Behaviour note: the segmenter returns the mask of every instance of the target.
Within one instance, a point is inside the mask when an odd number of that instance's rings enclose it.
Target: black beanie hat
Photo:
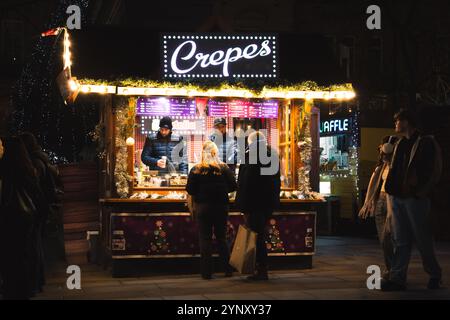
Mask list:
[[[161,118],[159,123],[159,127],[162,128],[168,128],[168,129],[172,130],[172,119],[170,117],[166,116],[162,118]]]
[[[213,125],[215,126],[220,125],[226,125],[226,119],[224,118],[215,118],[214,121]]]

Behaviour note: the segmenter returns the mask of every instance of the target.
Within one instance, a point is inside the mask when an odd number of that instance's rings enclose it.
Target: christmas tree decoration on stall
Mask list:
[[[151,241],[149,251],[148,249],[149,254],[155,254],[168,253],[170,252],[169,248],[169,244],[167,241],[167,234],[163,227],[163,221],[161,220],[157,220],[155,224],[156,228],[153,232],[154,241]]]
[[[274,253],[284,253],[285,251],[284,244],[280,236],[280,232],[278,228],[277,223],[275,219],[271,219],[270,222],[270,228],[268,231],[268,241],[266,241],[266,246],[268,251]]]

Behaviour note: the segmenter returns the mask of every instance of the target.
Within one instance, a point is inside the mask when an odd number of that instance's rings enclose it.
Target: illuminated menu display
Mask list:
[[[225,117],[248,118],[278,118],[278,102],[274,100],[248,100],[244,99],[230,100],[218,100],[210,99],[208,102],[208,116],[217,117]]]
[[[141,97],[137,99],[136,115],[159,116],[196,116],[196,106],[195,99],[181,98],[152,97],[151,97]]]
[[[219,117],[228,117],[228,107],[229,103],[230,102],[226,101],[209,100],[207,105],[208,109],[208,116]]]

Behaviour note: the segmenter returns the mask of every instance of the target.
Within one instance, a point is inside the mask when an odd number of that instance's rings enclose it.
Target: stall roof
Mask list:
[[[71,39],[72,63],[72,74],[79,79],[85,78],[92,79],[103,79],[111,81],[129,78],[140,78],[152,80],[161,80],[160,71],[160,31],[146,30],[141,28],[137,29],[110,27],[95,28],[91,27],[80,30],[70,31]],[[324,36],[305,34],[279,33],[279,58],[280,72],[275,84],[298,83],[311,80],[322,86],[347,83],[344,72],[337,64]]]

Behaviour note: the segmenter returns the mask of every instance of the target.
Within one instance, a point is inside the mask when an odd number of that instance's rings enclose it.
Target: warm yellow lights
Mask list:
[[[126,140],[126,145],[129,146],[133,146],[135,143],[135,141],[133,137],[128,137]]]
[[[76,91],[78,90],[80,86],[76,81],[76,80],[72,78],[68,80],[69,87],[71,91]]]
[[[64,45],[63,55],[64,69],[69,68],[70,68],[72,64],[71,57],[70,47],[71,45],[69,38],[69,33],[67,29],[65,28],[63,28],[64,36],[63,47]]]
[[[204,90],[176,88],[156,88],[134,87],[117,87],[117,95],[124,95],[155,96],[178,96],[201,97],[225,97],[248,98],[267,98],[290,99],[306,99],[311,100],[322,99],[327,100],[331,99],[340,100],[350,100],[356,97],[355,92],[350,90],[344,91],[317,91],[311,90],[307,91],[277,90],[263,89],[258,95],[249,90],[227,89],[210,89]]]
[[[116,88],[115,86],[97,85],[88,85],[84,84],[80,86],[80,91],[83,93],[91,93],[110,94],[115,94],[116,92]]]

